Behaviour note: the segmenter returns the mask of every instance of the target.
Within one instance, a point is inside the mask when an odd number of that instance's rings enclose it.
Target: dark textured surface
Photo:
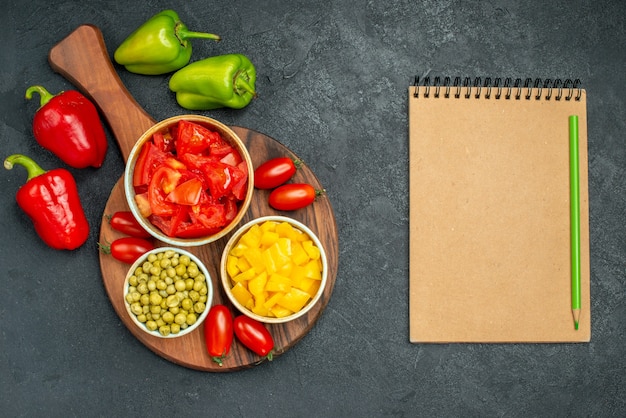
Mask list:
[[[124,169],[120,153],[108,131],[111,146],[102,169],[73,170],[93,228],[89,242],[74,252],[52,251],[37,238],[28,219],[17,208],[13,195],[26,178],[23,169],[2,173],[0,273],[0,416],[49,416],[329,416],[624,416],[626,412],[626,354],[624,280],[626,257],[625,125],[626,121],[626,3],[622,1],[387,1],[181,1],[123,2],[33,1],[22,3],[4,1],[0,37],[0,147],[3,157],[18,151],[36,158],[45,169],[61,165],[58,159],[39,147],[32,137],[30,122],[38,104],[23,99],[26,87],[40,83],[54,92],[73,87],[46,64],[49,49],[83,22],[100,26],[110,53],[140,23],[163,8],[175,8],[191,29],[220,33],[223,43],[196,41],[193,59],[234,51],[247,54],[257,66],[259,99],[244,110],[200,112],[227,123],[248,127],[278,139],[307,161],[325,186],[334,205],[340,236],[339,273],[331,302],[311,333],[283,356],[250,370],[226,374],[209,374],[186,369],[155,356],[126,330],[113,310],[102,285],[96,243],[102,212],[110,190]],[[588,92],[592,319],[592,342],[578,345],[411,345],[408,341],[408,310],[407,87],[414,77],[430,70],[432,75],[509,77],[580,78]],[[168,76],[143,77],[116,68],[132,95],[157,120],[183,112],[167,89]]]

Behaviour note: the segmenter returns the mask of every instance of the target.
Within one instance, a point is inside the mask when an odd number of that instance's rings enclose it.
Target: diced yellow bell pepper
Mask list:
[[[269,231],[263,231],[262,236],[261,234],[260,247],[262,248],[266,248],[270,246],[279,240],[279,236],[276,232],[267,230]]]
[[[300,266],[305,264],[311,259],[307,253],[304,249],[301,243],[297,242],[292,244],[292,255],[291,259],[295,264]]]
[[[286,293],[277,301],[277,305],[281,306],[294,312],[300,311],[305,304],[309,301],[310,297],[308,293],[298,289],[293,286],[290,291]]]
[[[310,260],[304,267],[303,265],[304,271],[304,276],[310,278],[317,280],[321,280],[322,276],[321,273],[321,269],[317,260]]]
[[[265,286],[265,290],[269,292],[288,292],[291,288],[292,284],[290,278],[276,274],[272,274],[269,278]]]
[[[270,275],[275,273],[278,269],[276,262],[271,253],[269,249],[267,249],[262,252],[262,255],[264,263],[265,271]]]
[[[264,304],[264,307],[271,310],[276,304],[277,300],[281,298],[282,297],[284,293],[280,292],[276,292],[268,298],[267,299]]]
[[[233,276],[233,280],[236,282],[240,282],[253,279],[254,278],[256,274],[254,270],[255,269],[249,269],[241,273],[234,277]]]
[[[291,257],[292,255],[292,240],[287,238],[279,238],[276,243],[277,246],[280,252],[286,257]]]
[[[295,265],[291,262],[288,262],[275,272],[277,273],[284,276],[289,277],[291,276],[293,269],[293,265]]]
[[[276,231],[279,235],[281,237],[290,239],[295,240],[296,238],[295,231],[291,224],[287,222],[279,222],[276,227]]]
[[[248,247],[242,243],[240,242],[239,242],[231,249],[230,254],[234,256],[239,257],[243,256]]]
[[[291,261],[290,255],[283,250],[285,250],[284,245],[282,246],[277,242],[267,249],[269,252],[274,262],[276,269],[280,269],[282,266]]]
[[[256,314],[262,316],[268,316],[269,312],[269,309],[268,309],[263,305],[265,300],[263,299],[265,298],[255,298],[255,303],[251,310]]]
[[[240,283],[236,283],[232,289],[232,293],[235,298],[240,304],[247,307],[249,302],[253,301],[253,297],[251,293]]]
[[[256,298],[264,292],[267,279],[267,275],[265,271],[260,274],[252,279],[248,283],[248,289],[251,294]]]
[[[285,308],[278,305],[274,305],[274,307],[270,309],[270,311],[276,318],[280,318],[288,316],[295,313]]]
[[[240,237],[240,242],[250,248],[258,248],[261,238],[261,232],[259,224],[255,224],[245,233]]]
[[[271,232],[275,232],[276,228],[277,222],[273,221],[265,221],[264,223],[260,225],[260,228],[262,232],[270,231]]]
[[[263,256],[261,250],[258,248],[250,248],[244,253],[243,257],[247,260],[251,267],[255,270],[257,274],[261,273],[265,268]]]
[[[293,287],[297,287],[299,289],[308,293],[312,297],[314,297],[320,287],[321,281],[306,277],[304,277],[296,283],[292,283]]]
[[[320,258],[321,254],[319,249],[311,240],[307,240],[302,242],[302,246],[303,248],[311,259],[316,260]]]
[[[227,255],[226,269],[229,276],[229,277],[233,277],[240,273],[242,271],[237,267],[237,263],[239,259],[240,258],[231,255]]]
[[[250,269],[251,267],[250,263],[248,262],[246,258],[242,256],[242,257],[237,258],[237,266],[236,264],[237,269],[241,272],[244,272]]]

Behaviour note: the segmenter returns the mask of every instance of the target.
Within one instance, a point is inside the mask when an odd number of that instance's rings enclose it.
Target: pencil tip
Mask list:
[[[579,328],[579,324],[577,320],[575,323],[575,330],[578,330]]]

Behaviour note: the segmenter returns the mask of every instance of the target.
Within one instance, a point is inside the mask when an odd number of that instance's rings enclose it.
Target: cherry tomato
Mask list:
[[[233,319],[230,310],[224,305],[213,305],[210,309],[204,324],[204,333],[207,350],[213,361],[222,366],[222,361],[230,351],[233,338]]]
[[[104,253],[113,255],[112,256],[116,259],[125,263],[131,264],[148,251],[149,251],[155,248],[151,242],[143,238],[131,237],[124,237],[115,240],[108,246],[99,244],[100,248]]]
[[[260,165],[254,172],[254,184],[257,189],[273,189],[283,184],[293,177],[301,163],[299,161],[295,161],[287,157],[278,157],[269,160]]]
[[[289,183],[281,186],[275,189],[270,193],[269,200],[270,206],[277,210],[290,211],[303,208],[314,202],[317,196],[323,194],[324,190],[317,190],[311,185],[303,183]]]
[[[274,342],[272,336],[262,323],[259,322],[244,315],[239,315],[234,320],[234,332],[241,343],[261,357],[266,357],[270,362],[273,356]]]
[[[108,220],[112,228],[127,235],[134,237],[143,238],[148,238],[152,236],[138,223],[131,211],[118,211],[113,214]]]

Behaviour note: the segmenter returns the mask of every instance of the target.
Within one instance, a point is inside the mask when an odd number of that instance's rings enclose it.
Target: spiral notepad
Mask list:
[[[408,88],[410,176],[410,264],[409,303],[410,341],[437,343],[462,342],[585,342],[590,340],[591,329],[589,255],[589,221],[586,92],[577,80],[437,78],[417,80]],[[571,309],[569,163],[568,119],[571,114],[579,117],[581,280],[582,305],[579,329],[574,329]]]

